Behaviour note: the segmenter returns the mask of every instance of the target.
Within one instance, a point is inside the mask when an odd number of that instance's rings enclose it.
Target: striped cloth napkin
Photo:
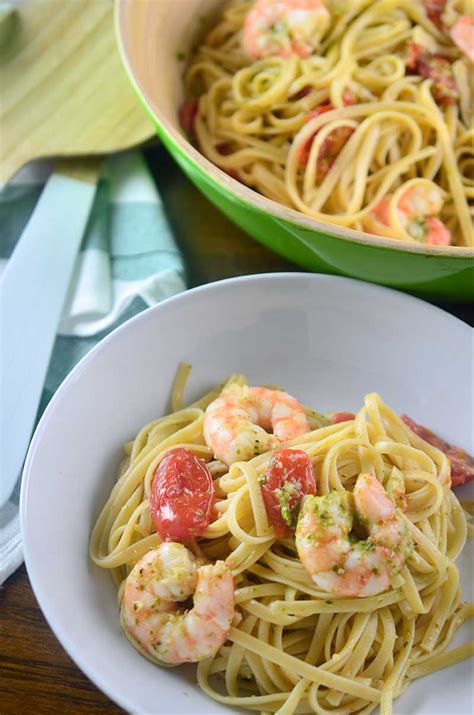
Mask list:
[[[185,289],[183,260],[175,243],[165,216],[161,200],[144,159],[138,152],[126,152],[109,158],[104,166],[90,218],[64,307],[39,409],[40,415],[59,385],[74,366],[92,347],[112,329],[145,308]],[[0,195],[0,276],[34,207],[51,167],[46,163],[27,166]],[[22,563],[22,555],[18,508],[20,485],[19,481],[10,499],[0,510],[0,585]]]

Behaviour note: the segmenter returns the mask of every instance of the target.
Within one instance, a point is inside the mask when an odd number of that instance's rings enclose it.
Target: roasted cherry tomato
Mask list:
[[[194,125],[196,117],[198,110],[198,99],[188,99],[181,105],[178,112],[180,125],[189,135],[194,135]]]
[[[462,485],[474,479],[474,458],[462,449],[448,443],[427,428],[417,423],[406,415],[402,415],[402,420],[414,433],[427,442],[440,450],[450,459],[451,465],[451,476],[452,486]]]
[[[322,181],[327,174],[344,145],[351,135],[353,130],[348,127],[339,127],[329,134],[324,141],[320,150],[317,162],[317,180]],[[303,144],[298,153],[299,166],[302,168],[307,165],[314,140],[319,130],[318,130]],[[317,107],[308,114],[307,121],[327,112],[331,111],[335,108],[330,102]],[[349,90],[345,90],[343,97],[344,105],[353,105],[356,101],[356,96]]]
[[[450,58],[438,53],[433,53],[420,46],[412,42],[409,45],[409,56],[407,62],[407,69],[423,78],[432,80],[432,85],[431,89],[434,99],[439,105],[444,106],[456,103],[460,95],[456,80],[452,70],[452,62]]]
[[[306,141],[300,148],[298,154],[299,166],[304,167],[308,162],[311,149],[313,143],[317,132],[309,137]],[[314,118],[334,109],[333,104],[327,103],[329,104],[324,104],[317,107],[308,114],[306,121],[309,121]]]
[[[214,486],[211,474],[206,464],[190,451],[184,448],[177,448],[169,451],[157,467],[153,480],[150,501],[150,512],[157,531],[163,539],[182,543],[193,540],[202,534],[211,521],[211,514],[214,501]]]
[[[307,96],[311,93],[312,89],[312,87],[308,85],[309,86],[305,86],[298,92],[293,96],[293,99],[298,100],[299,100]]]
[[[301,501],[303,496],[316,493],[316,482],[311,462],[307,454],[303,451],[295,449],[285,449],[275,452],[264,475],[261,479],[261,488],[267,514],[278,538],[291,535],[295,529]]]
[[[430,20],[441,30],[443,26],[442,17],[446,4],[446,0],[423,0],[423,4],[425,8],[426,13]]]
[[[332,424],[336,424],[347,421],[353,420],[355,417],[354,413],[348,412],[339,412],[332,414],[331,419]]]

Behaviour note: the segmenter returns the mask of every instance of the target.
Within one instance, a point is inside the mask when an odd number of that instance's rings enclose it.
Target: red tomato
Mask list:
[[[308,162],[309,156],[313,142],[317,132],[309,137],[299,150],[298,154],[299,166],[304,167]],[[314,118],[326,112],[330,111],[334,108],[332,104],[324,104],[319,106],[308,114],[306,121],[309,121]]]
[[[352,420],[356,417],[354,414],[350,412],[337,412],[339,413],[334,413],[331,417],[332,424],[336,424],[347,421]]]
[[[474,458],[462,449],[448,443],[427,428],[417,423],[406,415],[402,415],[403,422],[416,434],[428,443],[442,451],[450,459],[451,465],[451,478],[453,486],[462,485],[474,479]]]
[[[180,125],[187,133],[193,135],[194,133],[194,124],[195,120],[198,110],[198,99],[188,99],[181,105],[178,112]]]
[[[294,531],[302,497],[308,494],[316,494],[316,488],[315,477],[309,457],[304,451],[293,449],[283,449],[274,453],[262,481],[261,488],[267,514],[275,530],[277,537],[289,536]]]
[[[322,181],[329,171],[342,148],[350,136],[353,130],[348,127],[339,127],[332,132],[324,141],[321,147],[317,162],[317,180]],[[303,168],[307,165],[314,140],[319,130],[317,130],[300,148],[298,154],[298,162],[300,167]],[[308,114],[306,122],[310,120],[334,109],[333,104],[329,103],[318,106]],[[346,105],[353,104],[356,100],[355,96],[349,91],[344,92],[344,101]]]
[[[432,79],[432,91],[433,97],[439,105],[444,106],[455,104],[459,96],[459,90],[451,66],[451,60],[447,57],[436,53],[432,53],[425,49],[414,43],[409,43],[409,57],[407,63],[407,68],[412,72],[426,79]]]
[[[423,4],[425,8],[426,13],[430,20],[440,29],[441,29],[443,25],[442,20],[442,15],[446,4],[446,0],[423,0]]]
[[[415,72],[420,56],[423,52],[423,48],[418,44],[412,41],[408,42],[408,56],[406,62],[407,69],[411,71]]]
[[[211,474],[206,464],[186,448],[176,448],[167,453],[155,471],[150,498],[150,512],[157,531],[163,539],[182,543],[193,540],[201,534],[210,523],[214,497],[214,486]]]
[[[416,68],[416,73],[423,78],[427,78],[432,80],[432,91],[433,97],[437,103],[443,106],[456,103],[459,98],[459,90],[451,66],[451,60],[439,54],[425,53],[419,57]]]
[[[310,94],[312,90],[312,86],[304,86],[300,91],[293,96],[293,99],[298,100],[303,98]]]
[[[339,127],[326,137],[326,138],[322,144],[317,164],[317,180],[322,181],[329,171],[341,150],[351,135],[353,131],[350,127]]]
[[[350,90],[348,89],[344,91],[343,96],[343,101],[345,106],[349,106],[353,105],[357,103],[357,99],[356,95]]]
[[[218,153],[224,156],[231,155],[233,150],[231,144],[228,142],[222,142],[218,144],[215,147]]]

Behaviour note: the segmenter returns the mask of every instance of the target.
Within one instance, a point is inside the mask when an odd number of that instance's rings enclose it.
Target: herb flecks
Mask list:
[[[292,528],[296,527],[299,508],[299,500],[295,501],[294,497],[295,497],[299,494],[299,490],[297,486],[291,482],[286,481],[281,488],[276,490],[276,494],[282,518],[289,527]]]

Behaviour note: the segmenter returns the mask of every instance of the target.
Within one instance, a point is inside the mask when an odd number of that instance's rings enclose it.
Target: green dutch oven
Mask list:
[[[145,109],[151,118],[161,139],[187,176],[224,214],[259,241],[288,259],[311,271],[346,275],[435,298],[474,300],[474,250],[403,243],[318,221],[264,197],[230,177],[200,154],[187,139],[179,126],[178,109],[183,99],[183,60],[206,16],[211,16],[223,4],[222,0],[116,0],[116,24],[119,48],[126,71]]]

